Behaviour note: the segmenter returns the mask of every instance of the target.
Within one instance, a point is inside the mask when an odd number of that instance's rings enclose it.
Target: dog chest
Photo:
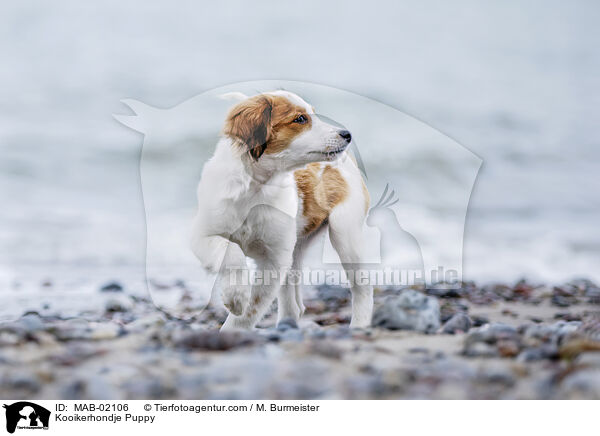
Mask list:
[[[255,258],[269,258],[276,255],[279,251],[288,251],[294,248],[296,231],[295,218],[273,206],[263,204],[253,207],[249,212],[246,218],[239,228],[231,234],[231,240],[239,245],[247,256]]]

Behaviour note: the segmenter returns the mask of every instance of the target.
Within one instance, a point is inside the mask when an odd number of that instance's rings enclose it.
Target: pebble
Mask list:
[[[552,297],[551,301],[553,305],[561,307],[566,307],[579,303],[578,296],[581,293],[579,288],[571,284],[567,284],[562,286],[555,286],[553,289]]]
[[[477,375],[477,380],[480,382],[496,384],[500,384],[506,387],[513,387],[517,381],[517,378],[514,371],[507,365],[502,362],[493,362],[483,366],[481,366]]]
[[[519,350],[519,336],[516,328],[505,324],[497,323],[492,323],[472,330],[467,336],[464,341],[463,354],[469,356],[496,356],[511,357],[517,354]]]
[[[344,353],[342,349],[336,345],[334,341],[327,340],[325,341],[314,341],[310,342],[309,347],[310,353],[326,357],[331,359],[338,360],[342,359]]]
[[[101,287],[100,290],[102,292],[122,292],[123,290],[123,286],[118,282],[114,281],[106,284]]]
[[[105,348],[100,348],[94,345],[84,342],[77,342],[68,345],[58,353],[49,356],[49,360],[58,365],[64,366],[68,366],[68,367],[77,365],[88,359],[105,354],[109,351]]]
[[[585,367],[591,367],[600,368],[600,350],[595,352],[586,352],[579,355],[576,362],[578,366]]]
[[[518,353],[517,360],[520,362],[529,362],[542,360],[549,359],[554,359],[558,358],[558,348],[553,344],[545,344],[538,347],[530,348],[523,349],[519,355]]]
[[[124,330],[121,326],[112,322],[90,322],[84,319],[73,319],[56,323],[49,327],[49,331],[59,340],[63,341],[78,340],[104,340],[113,339],[123,334]]]
[[[585,295],[588,299],[589,304],[600,304],[600,288],[595,286],[591,287],[590,287],[585,291]]]
[[[129,398],[158,399],[163,399],[175,397],[177,392],[176,388],[169,383],[159,378],[139,377],[128,381],[121,387],[127,392]]]
[[[460,298],[462,295],[462,289],[458,288],[458,289],[453,288],[441,287],[433,287],[427,289],[426,292],[429,295],[439,298]]]
[[[553,305],[560,307],[568,307],[575,303],[576,302],[566,296],[560,295],[553,295],[551,301]]]
[[[441,333],[448,334],[452,334],[468,332],[471,327],[473,323],[467,314],[461,312],[456,314],[451,318],[443,325],[441,329]]]
[[[350,338],[352,335],[352,330],[347,326],[336,326],[326,329],[325,330],[325,337],[331,339],[341,339]]]
[[[228,331],[222,332],[211,330],[213,331],[193,331],[185,333],[175,340],[175,345],[188,350],[203,350],[222,351],[240,347],[252,345],[261,342],[261,337],[255,333],[240,331]]]
[[[145,332],[152,329],[159,328],[165,325],[166,321],[165,316],[159,312],[155,312],[136,319],[127,324],[125,327],[128,332]]]
[[[467,345],[463,350],[463,355],[470,357],[493,357],[498,355],[498,352],[495,346],[482,342],[477,342]]]
[[[578,330],[582,334],[591,339],[600,342],[600,312],[592,315],[586,316],[582,318],[582,322]]]
[[[120,295],[111,298],[106,301],[105,306],[105,312],[125,312],[129,311],[133,308],[133,304],[132,300],[128,297],[124,295]]]
[[[24,336],[17,333],[13,331],[4,330],[0,329],[0,346],[3,347],[15,346],[23,342]]]
[[[472,331],[467,337],[465,343],[471,343],[478,342],[495,343],[499,340],[515,339],[518,335],[516,327],[500,323],[490,323],[492,324],[487,324]]]
[[[40,390],[42,385],[39,379],[35,374],[27,372],[20,372],[13,376],[7,381],[11,388],[24,393],[31,395],[36,393]]]
[[[490,322],[489,318],[479,315],[472,315],[470,317],[473,323],[473,327],[480,327],[486,324],[489,324]]]
[[[593,368],[576,371],[566,377],[562,382],[559,391],[556,396],[557,398],[566,399],[587,399],[600,400],[600,369]]]
[[[456,314],[461,312],[465,313],[468,312],[469,308],[461,299],[441,299],[440,302],[440,318],[442,323],[446,322]]]
[[[419,292],[412,290],[404,290],[400,295],[387,297],[383,304],[378,307],[374,312],[372,325],[376,327],[381,327],[393,330],[414,330],[426,333],[434,333],[440,326],[440,311],[438,302],[435,297],[427,296]]]
[[[299,342],[303,340],[304,338],[304,334],[301,330],[297,329],[288,329],[284,331],[283,331],[280,336],[280,340],[285,341],[290,341]]]
[[[502,339],[497,342],[496,346],[498,353],[501,357],[514,357],[518,355],[520,351],[520,347],[519,343],[515,340],[506,339]]]
[[[46,329],[45,328],[44,322],[38,313],[28,313],[21,317],[16,323],[23,328],[27,333],[31,333],[39,331]]]
[[[46,327],[41,317],[36,313],[29,313],[14,321],[0,323],[0,344],[10,345],[26,341],[27,337],[36,332],[43,331]]]
[[[581,315],[568,312],[559,312],[554,315],[554,319],[558,319],[566,321],[579,321],[583,320]]]
[[[321,285],[317,287],[317,298],[322,301],[339,300],[346,301],[350,298],[350,293],[348,289],[340,286]]]

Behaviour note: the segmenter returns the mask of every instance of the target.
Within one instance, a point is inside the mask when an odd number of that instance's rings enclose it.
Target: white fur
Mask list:
[[[291,317],[297,320],[304,311],[299,286],[286,285],[280,286],[280,275],[285,275],[290,267],[300,269],[303,249],[315,235],[301,236],[302,207],[293,176],[293,171],[311,162],[328,161],[337,166],[350,188],[350,195],[332,211],[329,220],[329,233],[332,243],[344,265],[355,267],[360,264],[362,248],[362,228],[365,216],[365,202],[360,172],[345,151],[334,156],[325,154],[346,145],[337,128],[318,119],[309,105],[297,95],[284,91],[277,91],[268,94],[284,96],[313,115],[311,129],[296,137],[286,149],[276,154],[263,154],[256,162],[246,153],[233,145],[231,138],[225,137],[219,141],[214,155],[205,165],[197,191],[199,206],[193,225],[191,248],[206,270],[217,274],[225,305],[231,311],[222,329],[253,328],[261,318],[279,291],[278,320]],[[362,327],[370,325],[372,308],[372,287],[352,284],[353,306],[351,326]],[[272,272],[272,282],[251,287],[239,284],[243,271],[247,269],[246,256],[253,258],[259,270]],[[237,284],[232,284],[230,271],[237,271]]]

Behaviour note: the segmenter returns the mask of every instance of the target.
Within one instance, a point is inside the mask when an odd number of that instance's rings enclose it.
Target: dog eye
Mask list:
[[[307,122],[308,120],[306,116],[304,115],[300,115],[293,120],[294,123],[303,124]]]

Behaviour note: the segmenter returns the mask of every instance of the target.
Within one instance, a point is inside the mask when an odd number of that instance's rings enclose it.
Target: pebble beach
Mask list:
[[[91,305],[76,316],[60,315],[60,311],[28,310],[20,317],[0,322],[0,394],[1,398],[112,399],[435,399],[600,399],[600,287],[588,280],[582,279],[556,285],[530,283],[524,280],[511,284],[490,284],[462,283],[460,288],[398,288],[376,289],[373,326],[366,329],[349,329],[350,293],[346,288],[326,286],[305,290],[306,313],[298,323],[285,319],[276,326],[276,305],[254,331],[218,333],[227,311],[215,303],[201,310],[184,291],[178,303],[179,312],[189,315],[183,319],[156,307],[150,298],[133,294],[116,279],[93,290],[102,298],[89,299]],[[185,283],[177,282],[172,287],[185,288]]]

